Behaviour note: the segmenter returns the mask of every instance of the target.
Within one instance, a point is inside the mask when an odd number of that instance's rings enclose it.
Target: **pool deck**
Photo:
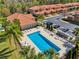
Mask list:
[[[65,53],[66,55],[67,51],[68,48],[64,46],[64,41],[63,43],[64,39],[62,40],[63,39],[55,35],[51,36],[49,32],[48,34],[43,27],[37,27],[39,28],[35,28],[23,31],[24,34],[23,35],[22,40],[26,42],[26,45],[30,45],[33,49],[34,47],[37,53],[40,52],[41,52],[36,46],[27,36],[27,35],[37,31],[40,31],[41,34],[52,42],[62,50],[58,51],[60,59]],[[74,47],[73,43],[72,46]],[[52,32],[52,34],[53,34],[53,33]]]

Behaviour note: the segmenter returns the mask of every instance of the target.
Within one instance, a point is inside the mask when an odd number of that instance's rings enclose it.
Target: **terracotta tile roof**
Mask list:
[[[73,6],[79,6],[79,1],[78,3],[76,2],[77,3],[72,3]]]
[[[35,14],[44,14],[44,11],[39,11],[41,12],[35,12]]]
[[[35,18],[30,14],[25,14],[15,13],[7,17],[8,20],[13,21],[14,19],[18,19],[20,22],[20,26],[22,27],[29,24],[36,23],[35,20]]]
[[[28,9],[35,10],[40,10],[40,9],[44,10],[49,9],[58,8],[60,6],[56,5],[42,5],[38,6],[34,6]]]
[[[43,10],[47,8],[46,5],[42,5],[41,7],[40,5],[40,9],[44,9]]]
[[[54,12],[64,10],[62,11],[68,10],[68,7],[73,6],[79,6],[79,2],[75,2],[73,3],[62,4],[58,4],[46,5],[34,6],[29,9],[31,9],[33,13],[38,14],[45,14],[45,13],[49,14],[50,12]],[[37,11],[36,12],[36,10],[37,10]]]
[[[54,5],[49,5],[48,7],[52,9],[54,8],[58,8],[60,6]]]
[[[45,10],[46,9],[50,9],[49,5],[43,5],[41,6],[40,7],[40,8]]]

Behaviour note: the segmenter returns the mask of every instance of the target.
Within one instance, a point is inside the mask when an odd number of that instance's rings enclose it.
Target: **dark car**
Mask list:
[[[61,29],[64,33],[65,32],[69,31],[69,29],[63,29],[65,28]]]
[[[55,29],[61,27],[58,25],[54,25],[54,27]]]

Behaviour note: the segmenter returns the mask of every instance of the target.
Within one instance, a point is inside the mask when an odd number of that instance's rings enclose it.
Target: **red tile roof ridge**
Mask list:
[[[15,13],[7,17],[8,20],[12,22],[14,19],[18,19],[20,21],[20,25],[21,27],[29,24],[36,23],[35,20],[35,18],[31,15],[33,14],[25,14]]]

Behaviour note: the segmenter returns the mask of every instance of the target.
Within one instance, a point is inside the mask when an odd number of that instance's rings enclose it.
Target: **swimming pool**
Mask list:
[[[51,42],[46,38],[39,33],[41,32],[35,32],[33,33],[32,33],[28,35],[27,35],[34,44],[39,48],[41,52],[43,52],[47,51],[47,50],[52,48],[56,53],[61,49],[55,45],[55,44]]]

